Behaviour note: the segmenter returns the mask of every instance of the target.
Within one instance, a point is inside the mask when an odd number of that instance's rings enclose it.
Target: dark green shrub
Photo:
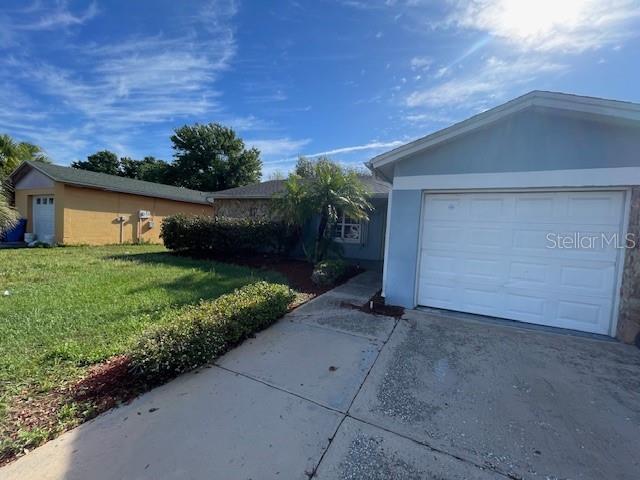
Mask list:
[[[317,263],[314,267],[311,278],[314,284],[324,286],[330,286],[334,285],[348,275],[352,271],[353,267],[346,261],[338,259],[330,259]]]
[[[189,370],[210,362],[247,337],[273,323],[285,313],[294,298],[294,293],[287,285],[258,282],[243,287],[232,293],[221,296],[211,301],[202,301],[199,305],[188,307],[171,323],[153,327],[142,334],[133,345],[129,353],[133,373],[151,383],[155,384]]]
[[[295,245],[295,233],[292,227],[282,222],[260,219],[240,219],[218,218],[206,216],[188,216],[180,214],[164,218],[161,229],[161,237],[167,249],[200,252],[210,252],[218,254],[257,253],[269,252],[282,254],[288,252]]]

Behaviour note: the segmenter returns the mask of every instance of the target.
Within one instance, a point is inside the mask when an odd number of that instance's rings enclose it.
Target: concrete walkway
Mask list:
[[[635,478],[640,469],[637,440],[640,436],[640,352],[626,345],[538,332],[413,311],[398,322],[392,318],[365,314],[347,305],[365,303],[380,287],[379,275],[367,272],[305,305],[217,361],[215,365],[181,377],[62,436],[0,470],[0,479],[309,479],[386,479]]]

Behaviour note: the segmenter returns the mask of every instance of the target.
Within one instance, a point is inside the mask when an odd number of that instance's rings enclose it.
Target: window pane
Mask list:
[[[54,203],[54,198],[49,198],[49,204],[53,205]]]
[[[360,239],[360,225],[345,225],[344,230],[344,238],[347,239],[356,241]]]
[[[42,199],[38,198],[37,197],[36,202],[38,205],[41,204],[41,200]]]

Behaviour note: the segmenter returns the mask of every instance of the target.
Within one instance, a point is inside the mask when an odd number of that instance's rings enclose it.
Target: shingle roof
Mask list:
[[[275,194],[283,192],[284,188],[285,180],[271,180],[267,181],[215,192],[210,195],[215,199],[259,198],[270,198]],[[368,188],[373,197],[387,197],[390,189],[389,184],[375,179],[371,176],[360,176],[360,179]]]
[[[128,178],[58,165],[27,161],[22,164],[12,175],[16,175],[26,165],[39,171],[52,179],[58,182],[86,187],[133,194],[150,197],[155,197],[192,203],[209,204],[206,198],[212,195],[204,192],[178,187]]]

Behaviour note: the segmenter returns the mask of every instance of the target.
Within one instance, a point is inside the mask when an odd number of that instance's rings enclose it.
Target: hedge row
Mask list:
[[[211,301],[204,301],[183,311],[172,323],[152,327],[141,335],[130,350],[131,366],[133,373],[150,383],[156,384],[179,374],[210,362],[215,358],[254,333],[269,326],[286,313],[288,307],[294,298],[294,292],[286,285],[269,283],[262,281],[242,287],[232,293],[221,296]]]
[[[161,237],[167,249],[228,254],[268,252],[285,253],[292,249],[296,241],[295,233],[291,227],[282,222],[259,219],[233,219],[204,216],[187,216],[180,214],[164,218],[161,229]]]

